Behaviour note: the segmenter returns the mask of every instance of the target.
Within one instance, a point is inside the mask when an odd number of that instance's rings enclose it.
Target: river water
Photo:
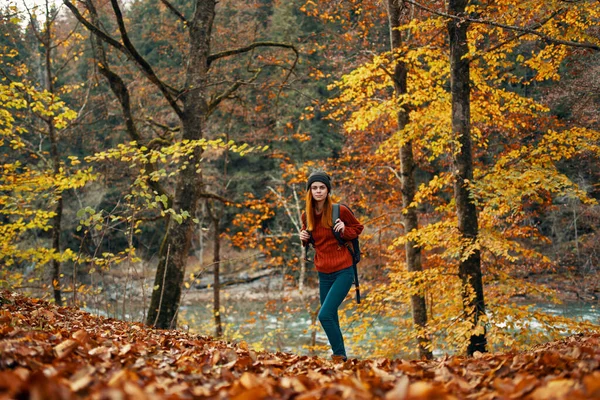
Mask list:
[[[329,352],[327,339],[318,321],[315,323],[315,311],[318,307],[318,295],[307,296],[306,302],[282,298],[279,290],[274,290],[255,298],[250,297],[251,291],[244,291],[241,296],[230,296],[230,292],[224,291],[221,301],[222,307],[221,313],[226,340],[245,341],[258,350],[281,351],[299,354],[316,354],[327,358]],[[186,300],[186,305],[181,307],[177,326],[192,333],[213,336],[215,331],[211,297],[208,291],[202,299]],[[562,304],[544,303],[530,304],[532,308],[543,313],[591,323],[597,325],[600,332],[600,303],[567,302]],[[367,337],[358,342],[347,346],[350,357],[353,350],[352,345],[359,347],[362,355],[373,354],[380,338],[393,338],[398,329],[398,321],[376,315],[360,315],[371,320]],[[115,303],[116,307],[108,309],[87,309],[93,313],[133,321],[143,321],[143,306],[129,303],[125,314],[125,304]],[[542,329],[542,325],[533,320],[527,320],[528,329]],[[342,328],[347,339],[353,326],[344,324]],[[355,302],[351,298],[342,308],[348,312],[354,309],[348,302]],[[414,357],[414,355],[396,354],[397,357]],[[442,356],[440,350],[435,350],[434,356]],[[507,350],[496,346],[493,351]],[[403,318],[409,319],[411,314],[407,313]]]
[[[318,323],[312,324],[314,316],[313,310],[317,309],[316,299],[310,304],[303,306],[298,302],[286,302],[279,300],[262,301],[236,300],[223,300],[224,305],[222,315],[226,336],[230,340],[247,342],[262,350],[291,352],[297,354],[317,354],[324,357],[329,354],[326,336]],[[597,325],[600,332],[600,314],[598,303],[569,302],[562,304],[532,304],[533,308],[547,314],[565,317],[579,321],[587,321]],[[211,304],[181,307],[179,326],[193,333],[214,336],[214,328]],[[370,327],[370,337],[393,337],[393,331],[398,328],[391,320],[372,315],[373,321]],[[313,340],[313,331],[316,332],[316,345],[321,346],[316,353],[311,351],[309,346]],[[541,325],[533,321],[529,324],[534,330]],[[362,351],[368,351],[364,346],[373,346],[365,341]],[[433,352],[437,356],[443,355]]]

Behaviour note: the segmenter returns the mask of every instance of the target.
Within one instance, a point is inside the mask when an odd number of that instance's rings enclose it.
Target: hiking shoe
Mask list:
[[[332,355],[332,361],[336,363],[341,363],[347,361],[347,357],[342,355]]]

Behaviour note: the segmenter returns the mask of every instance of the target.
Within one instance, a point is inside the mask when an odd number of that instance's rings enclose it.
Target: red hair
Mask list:
[[[305,209],[306,223],[307,231],[312,232],[314,229],[315,222],[314,213],[315,212],[314,199],[312,195],[310,188],[306,193],[305,202]],[[333,228],[332,215],[333,203],[329,194],[329,192],[324,204],[323,213],[321,219],[321,225],[326,228]]]

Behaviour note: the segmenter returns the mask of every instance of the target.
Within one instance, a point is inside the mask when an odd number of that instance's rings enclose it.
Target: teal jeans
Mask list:
[[[354,278],[352,266],[345,269],[331,273],[318,272],[319,280],[320,299],[321,307],[318,318],[327,336],[334,355],[337,355],[346,357],[344,342],[339,322],[338,309],[348,293],[353,283]]]

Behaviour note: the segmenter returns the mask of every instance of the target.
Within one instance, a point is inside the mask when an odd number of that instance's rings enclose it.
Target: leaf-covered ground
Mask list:
[[[239,399],[469,399],[600,399],[600,335],[576,336],[537,347],[526,353],[485,354],[475,358],[451,357],[427,362],[414,360],[350,360],[339,365],[320,358],[281,353],[254,352],[244,343],[228,343],[177,331],[154,330],[143,325],[95,316],[74,308],[58,307],[41,300],[31,299],[9,292],[0,292],[0,399],[70,399],[79,398],[102,399],[193,399],[216,398]]]

